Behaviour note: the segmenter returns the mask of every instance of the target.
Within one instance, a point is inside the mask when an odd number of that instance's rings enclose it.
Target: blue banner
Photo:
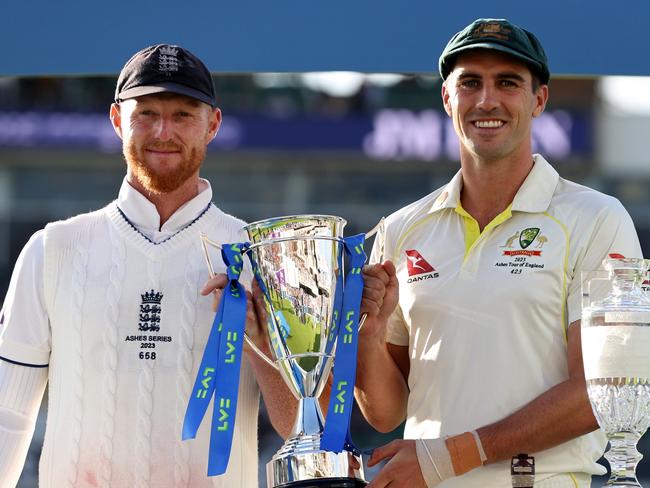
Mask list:
[[[208,466],[208,476],[220,475],[226,471],[230,454],[236,416],[240,370],[246,317],[246,291],[239,281],[243,266],[243,252],[248,248],[246,244],[225,244],[222,249],[222,257],[227,267],[228,282],[223,291],[223,296],[216,314],[187,408],[183,426],[182,440],[195,437],[209,404],[214,395],[213,415],[211,427]]]
[[[338,335],[334,367],[333,381],[325,428],[321,442],[321,449],[337,453],[343,451],[347,447],[352,450],[356,450],[351,440],[349,432],[350,419],[354,398],[354,386],[356,371],[360,304],[364,285],[362,273],[362,268],[366,261],[366,257],[363,247],[364,233],[344,239],[344,243],[346,255],[349,260],[350,269],[346,276],[343,297],[343,305],[338,327]]]
[[[372,72],[435,73],[439,54],[451,36],[477,17],[505,17],[536,33],[549,56],[553,73],[586,75],[607,74],[650,75],[650,62],[647,55],[647,22],[650,17],[650,3],[646,0],[627,0],[620,4],[582,0],[547,0],[540,9],[520,0],[466,0],[461,8],[453,2],[374,0],[307,2],[303,0],[265,1],[261,0],[196,2],[183,9],[172,0],[134,2],[125,0],[92,3],[92,8],[81,8],[82,3],[72,0],[3,1],[3,25],[0,31],[0,44],[7,47],[3,52],[0,75],[28,75],[93,73],[97,74],[116,73],[138,48],[161,42],[182,44],[200,56],[212,71],[224,73],[251,72],[292,72],[334,70]],[[217,23],[220,39],[227,39],[227,44],[216,46],[214,32]],[[129,12],[120,16],[119,36],[113,24],[117,12]]]

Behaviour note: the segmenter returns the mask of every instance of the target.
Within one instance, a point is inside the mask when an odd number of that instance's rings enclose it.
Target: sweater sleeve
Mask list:
[[[48,365],[49,361],[51,342],[51,334],[44,296],[44,259],[43,230],[33,235],[23,249],[16,262],[7,293],[0,315],[0,358],[10,362],[31,366],[43,367]]]
[[[0,488],[13,488],[17,483],[23,468],[27,453],[33,434],[36,420],[47,380],[47,368],[36,368],[13,364],[6,361],[0,360],[0,472],[2,476],[0,480]]]

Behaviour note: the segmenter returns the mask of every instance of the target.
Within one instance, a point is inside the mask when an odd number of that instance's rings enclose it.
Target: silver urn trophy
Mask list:
[[[583,278],[583,304],[581,337],[584,368],[588,394],[595,417],[609,440],[610,448],[605,455],[610,465],[611,476],[605,486],[628,487],[640,487],[636,474],[636,467],[642,456],[637,449],[638,442],[650,424],[650,298],[642,289],[650,261],[641,259],[609,258],[603,261],[604,270],[588,273]]]
[[[336,440],[337,450],[324,450],[325,421],[318,401],[334,365],[339,332],[345,337],[339,347],[339,361],[343,357],[342,350],[347,352],[346,361],[354,361],[357,342],[349,343],[349,336],[343,329],[351,331],[353,320],[342,321],[344,294],[348,290],[343,278],[344,254],[349,252],[349,241],[342,237],[346,221],[340,217],[317,215],[297,215],[254,222],[244,227],[248,236],[247,253],[253,266],[255,276],[264,297],[266,324],[273,358],[269,358],[245,335],[246,340],[253,350],[277,370],[299,403],[297,415],[291,434],[266,467],[268,488],[351,488],[365,486],[361,454],[343,438],[341,426],[338,422]],[[359,277],[365,255],[362,249],[362,236],[354,236],[361,239],[351,271]],[[345,394],[352,395],[354,377],[352,372],[349,381],[340,381],[339,386],[345,384]],[[361,297],[362,281],[357,281],[357,316],[353,327],[358,327],[358,303]],[[202,237],[208,267],[212,269],[206,244],[218,245]],[[343,413],[342,404],[334,407],[327,418]],[[349,426],[350,396],[347,405],[345,429]],[[331,398],[341,398],[342,391],[337,397],[333,387]]]

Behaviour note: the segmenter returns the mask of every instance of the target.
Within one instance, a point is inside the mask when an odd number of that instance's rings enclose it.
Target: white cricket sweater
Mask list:
[[[257,487],[257,423],[259,392],[247,361],[243,360],[235,431],[228,472],[223,476],[210,478],[206,476],[211,407],[195,440],[181,441],[181,430],[188,399],[214,315],[210,297],[201,297],[198,292],[208,276],[198,238],[201,232],[217,243],[240,241],[242,222],[224,213],[212,204],[189,226],[156,245],[137,230],[113,202],[103,209],[48,225],[44,234],[44,297],[51,327],[51,354],[49,358],[49,407],[45,439],[40,467],[40,487],[45,488],[100,486],[123,487]]]

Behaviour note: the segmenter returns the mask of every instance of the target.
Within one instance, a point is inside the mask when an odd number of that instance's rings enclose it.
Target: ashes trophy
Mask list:
[[[264,295],[268,332],[275,366],[294,395],[299,400],[298,413],[291,434],[266,467],[268,488],[307,488],[316,487],[349,488],[365,486],[361,456],[350,446],[337,453],[325,450],[321,446],[325,424],[318,399],[326,383],[335,359],[339,326],[343,293],[343,231],[346,221],[340,217],[315,215],[300,215],[259,221],[246,226],[256,278]]]
[[[585,375],[589,397],[596,419],[609,440],[610,448],[605,455],[610,465],[611,476],[605,486],[628,487],[640,487],[636,474],[636,467],[642,456],[637,449],[638,442],[650,423],[650,299],[642,289],[642,284],[647,272],[650,261],[641,259],[609,258],[603,261],[604,271],[588,273],[583,279],[582,348]]]

